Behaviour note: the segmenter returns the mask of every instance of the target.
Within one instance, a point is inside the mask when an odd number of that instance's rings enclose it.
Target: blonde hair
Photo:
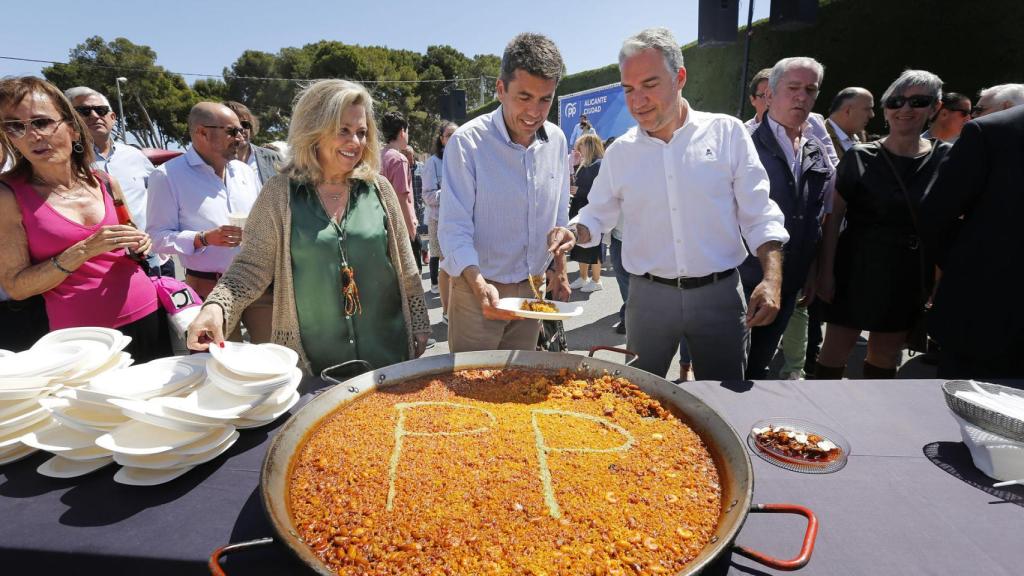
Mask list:
[[[372,183],[380,170],[380,149],[371,94],[359,83],[338,79],[327,79],[312,83],[298,93],[293,104],[293,111],[287,141],[289,148],[288,159],[281,172],[294,179],[314,183],[322,181],[323,175],[317,155],[318,141],[325,136],[339,134],[341,127],[343,114],[349,107],[360,105],[365,108],[367,128],[366,143],[361,158],[350,177]]]
[[[604,154],[604,145],[598,136],[594,134],[586,134],[579,137],[576,142],[574,147],[580,152],[581,157],[581,161],[577,170],[581,169],[592,164],[597,160],[603,158]]]

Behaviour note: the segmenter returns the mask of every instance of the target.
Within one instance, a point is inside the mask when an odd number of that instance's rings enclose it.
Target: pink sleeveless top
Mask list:
[[[155,287],[138,264],[126,256],[123,248],[98,255],[87,261],[57,286],[43,294],[51,330],[80,326],[93,326],[115,328],[131,323],[156,311],[158,304]],[[43,200],[26,180],[6,182],[14,191],[20,209],[32,264],[46,261],[99,230],[102,225],[118,225],[112,199],[101,180],[100,184],[105,208],[104,220],[93,226],[85,226],[67,219]]]

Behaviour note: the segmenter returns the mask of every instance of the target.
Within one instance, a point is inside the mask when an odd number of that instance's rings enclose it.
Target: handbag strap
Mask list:
[[[895,177],[904,197],[910,212],[912,222],[915,232],[918,236],[919,250],[921,238],[916,208],[914,206],[907,188],[901,175],[895,166],[888,152],[882,143],[879,143],[880,154]],[[926,292],[926,288],[929,282],[929,271],[921,254],[919,253],[921,284],[922,295]],[[924,300],[927,300],[927,296],[923,296]]]

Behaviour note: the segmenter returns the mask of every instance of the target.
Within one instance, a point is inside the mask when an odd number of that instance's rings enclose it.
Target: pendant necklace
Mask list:
[[[347,228],[347,221],[351,205],[351,194],[340,224],[331,216],[318,191],[317,195],[331,224],[335,229],[339,239],[341,294],[344,301],[344,311],[347,317],[360,314],[362,310],[356,278],[356,272],[353,267],[349,265],[345,248]],[[340,199],[342,194],[338,193],[337,195],[328,195],[332,200],[336,201]]]

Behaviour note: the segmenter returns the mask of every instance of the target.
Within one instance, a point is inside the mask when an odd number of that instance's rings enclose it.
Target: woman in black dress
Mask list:
[[[573,219],[588,202],[588,196],[593,183],[597,176],[604,153],[603,143],[597,135],[589,132],[577,139],[574,148],[580,155],[581,161],[575,173],[576,190],[570,201],[569,217]],[[604,244],[598,243],[595,247],[589,248],[574,247],[569,254],[570,258],[579,264],[579,277],[570,287],[587,293],[603,289],[601,281],[601,256]]]
[[[818,279],[818,296],[829,304],[826,309],[827,331],[819,358],[816,375],[817,379],[840,379],[844,373],[848,357],[862,330],[871,332],[863,368],[864,378],[893,378],[898,368],[907,336],[931,287],[928,280],[930,266],[919,242],[915,222],[919,203],[925,189],[949,145],[920,137],[927,121],[936,111],[943,83],[935,74],[920,70],[906,70],[884,93],[882,101],[889,134],[876,142],[856,145],[847,152],[839,166],[833,210],[824,232],[822,262]],[[848,226],[839,233],[844,216]]]

